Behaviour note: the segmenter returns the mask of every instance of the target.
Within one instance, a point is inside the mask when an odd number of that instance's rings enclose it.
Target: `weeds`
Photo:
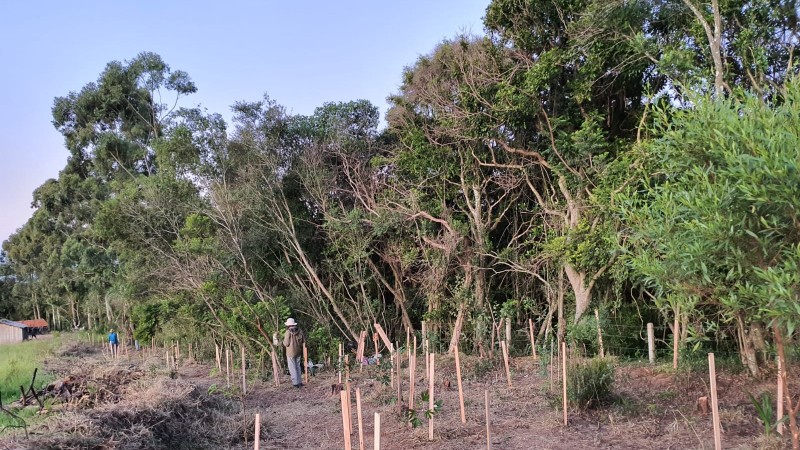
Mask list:
[[[777,420],[775,412],[773,408],[774,401],[769,391],[765,391],[757,398],[748,392],[748,396],[756,411],[759,421],[764,425],[764,434],[768,439],[771,435],[772,430],[777,429],[778,424],[785,422],[788,418],[788,416],[783,417],[780,421]]]
[[[568,398],[569,402],[578,408],[586,409],[598,406],[607,402],[612,398],[612,389],[614,381],[614,366],[608,358],[591,358],[574,364],[568,374],[567,384]]]

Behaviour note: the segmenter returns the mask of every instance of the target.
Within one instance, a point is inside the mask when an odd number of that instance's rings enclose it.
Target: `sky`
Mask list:
[[[413,64],[419,56],[430,53],[437,44],[460,33],[482,34],[482,18],[490,0],[405,0],[399,1],[355,0],[168,1],[49,0],[33,2],[3,1],[0,16],[0,215],[0,242],[4,241],[31,217],[32,192],[49,178],[55,178],[66,163],[68,153],[59,134],[51,124],[53,99],[79,90],[88,83],[96,80],[108,62],[130,60],[143,51],[157,52],[172,69],[187,71],[199,89],[197,93],[183,100],[182,106],[199,105],[230,120],[230,106],[238,100],[257,101],[266,93],[293,114],[309,114],[324,102],[368,99],[386,114],[386,97],[399,89],[403,67]]]

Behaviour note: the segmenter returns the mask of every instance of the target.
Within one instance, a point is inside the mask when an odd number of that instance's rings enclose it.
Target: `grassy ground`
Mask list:
[[[29,387],[34,368],[40,368],[36,378],[36,389],[40,388],[53,379],[51,375],[43,372],[41,368],[45,358],[53,355],[54,351],[60,344],[61,338],[56,335],[45,335],[38,339],[15,344],[6,344],[0,345],[0,397],[4,405],[20,398],[20,386]]]

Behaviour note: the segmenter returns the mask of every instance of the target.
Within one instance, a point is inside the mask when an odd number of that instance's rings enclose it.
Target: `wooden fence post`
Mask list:
[[[597,328],[599,350],[600,358],[604,358],[604,349],[602,335],[601,327],[600,323],[599,312],[597,308],[595,308],[594,313],[595,313]]]
[[[455,358],[457,381],[458,391],[459,395],[460,415],[462,424],[466,424],[465,414],[465,410],[463,392],[460,364],[458,344],[455,347]]]
[[[491,442],[491,430],[490,426],[489,403],[489,397],[488,390],[484,390],[485,396],[485,414],[486,430],[487,446],[487,450],[491,450],[492,447]]]
[[[340,393],[341,407],[343,427],[344,443],[344,450],[352,450],[351,441],[351,436],[349,427],[350,423],[348,416],[348,405],[347,392],[343,389]]]
[[[534,360],[538,359],[537,358],[535,342],[535,333],[534,335],[535,328],[532,319],[529,319],[529,326],[530,338],[532,349],[532,355]]]
[[[306,344],[304,342],[303,347],[304,371],[304,381],[307,385],[308,383],[308,353]]]
[[[674,334],[673,339],[673,369],[677,370],[678,366],[679,350],[680,326],[680,320],[679,322],[680,312],[680,308],[679,305],[676,309],[675,314],[673,329]]]
[[[246,369],[246,359],[245,350],[244,346],[241,346],[241,360],[242,382],[242,392],[243,396],[246,396],[247,392]]]
[[[566,364],[567,357],[566,354],[566,343],[562,341],[561,345],[562,375],[563,397],[563,417],[564,425],[568,427],[567,397],[567,387]]]
[[[374,414],[374,436],[373,440],[374,444],[374,450],[380,450],[381,446],[381,420],[380,413],[376,412]]]
[[[508,350],[507,345],[505,341],[500,341],[501,348],[503,356],[505,369],[506,374],[509,388],[512,388],[512,382],[510,372],[509,361]]]
[[[435,356],[434,352],[429,354],[430,360],[429,387],[429,409],[431,412],[431,416],[429,420],[429,440],[433,441],[433,432],[434,428],[433,423],[433,415],[435,403],[434,400],[435,374]]]
[[[648,323],[647,326],[648,348],[649,362],[651,364],[655,364],[656,357],[655,354],[654,330],[653,323]]]
[[[260,415],[258,412],[255,417],[255,422],[254,443],[254,450],[259,450],[260,448]]]
[[[783,422],[782,421],[784,414],[783,407],[784,407],[783,403],[784,389],[782,375],[782,370],[780,358],[777,358],[777,366],[778,370],[777,377],[777,391],[776,400],[777,404],[776,407],[776,419],[778,424],[776,430],[779,435],[783,436],[784,432]]]
[[[358,428],[359,440],[359,450],[364,450],[364,442],[363,421],[362,416],[361,397],[360,388],[356,388],[356,395],[357,417]]]
[[[715,362],[714,353],[708,353],[710,383],[712,406],[712,413],[714,436],[715,450],[722,450],[721,439],[721,427],[718,406],[716,379]]]

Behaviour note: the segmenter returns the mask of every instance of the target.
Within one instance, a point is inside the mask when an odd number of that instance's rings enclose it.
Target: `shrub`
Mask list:
[[[596,407],[604,404],[611,399],[614,379],[614,367],[612,361],[607,358],[593,358],[582,360],[572,365],[567,374],[567,386],[568,400],[572,405],[582,409]]]

